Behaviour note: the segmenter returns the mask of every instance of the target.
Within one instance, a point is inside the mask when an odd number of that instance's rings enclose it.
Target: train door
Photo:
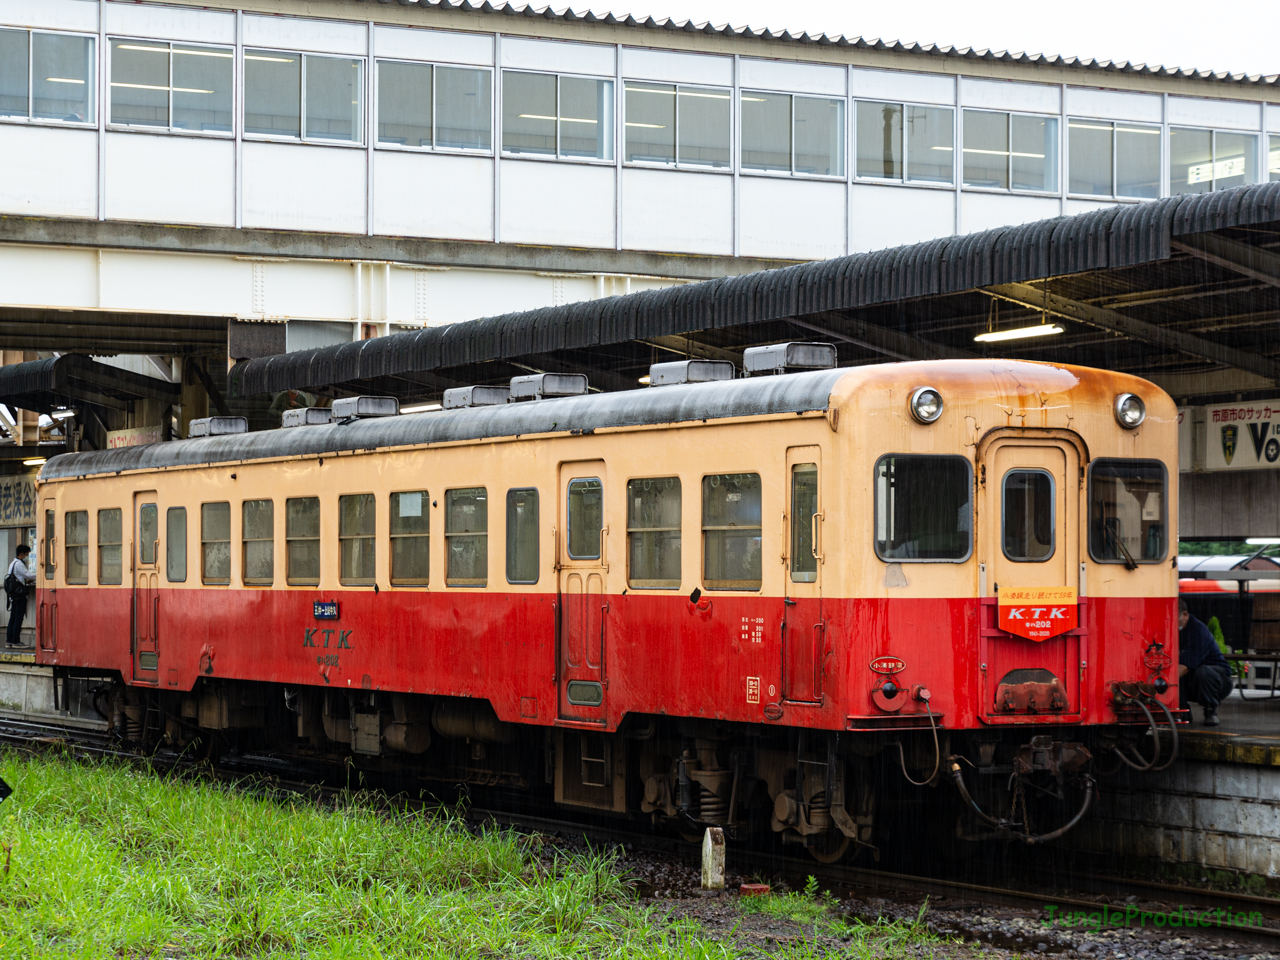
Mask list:
[[[131,566],[133,573],[133,635],[132,640],[134,675],[135,682],[157,683],[159,674],[159,643],[158,634],[160,614],[159,573],[160,544],[159,509],[155,490],[135,493],[133,500],[133,526]]]
[[[562,719],[604,723],[605,719],[606,663],[607,642],[606,619],[610,568],[607,552],[608,528],[604,523],[605,467],[603,460],[561,464],[557,497],[560,534],[557,545],[559,608],[558,612],[559,714]]]
[[[822,701],[822,671],[826,638],[822,607],[822,513],[820,477],[821,458],[818,446],[788,448],[786,462],[786,508],[784,514],[786,565],[782,630],[782,685],[784,699],[792,702],[817,703]]]
[[[50,498],[43,501],[41,534],[39,544],[39,571],[37,575],[38,602],[37,621],[38,644],[42,650],[56,651],[57,599],[55,575],[57,564],[56,516],[56,500]]]
[[[1035,440],[1020,436],[992,440],[984,454],[985,518],[981,533],[981,551],[992,596],[984,598],[982,644],[984,714],[989,720],[1013,714],[1023,723],[1029,715],[1047,715],[1065,719],[1079,711],[1081,640],[1077,627],[1080,544],[1080,454],[1073,443],[1055,439]]]

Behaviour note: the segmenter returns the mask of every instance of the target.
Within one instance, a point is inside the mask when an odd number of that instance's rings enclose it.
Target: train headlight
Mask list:
[[[911,394],[909,406],[912,415],[919,423],[930,424],[937,420],[943,411],[944,403],[939,391],[934,388],[925,386],[918,388]]]
[[[1144,421],[1146,412],[1143,400],[1134,394],[1126,393],[1117,396],[1114,405],[1114,414],[1117,421],[1121,426],[1127,429],[1133,429],[1139,426]]]

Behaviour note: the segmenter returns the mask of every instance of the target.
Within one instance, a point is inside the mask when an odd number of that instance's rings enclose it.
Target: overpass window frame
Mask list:
[[[494,119],[493,104],[493,68],[489,67],[380,57],[375,59],[374,107],[375,111],[375,146],[380,149],[404,150],[418,152],[461,153],[471,155],[492,155]],[[384,136],[384,99],[389,99],[390,90],[384,90],[384,79],[389,86],[393,81],[384,71],[384,67],[404,72],[406,81],[410,79],[413,71],[426,71],[425,86],[418,77],[418,90],[426,89],[426,118],[417,118],[427,126],[417,128],[429,130],[431,143],[413,144]],[[476,122],[470,132],[476,134],[477,145],[463,145],[459,137],[453,142],[442,142],[440,132],[442,71],[449,71],[445,76],[456,80],[450,75],[471,73],[483,77],[483,82],[476,87],[476,94],[484,102],[474,118]],[[414,97],[406,90],[410,85],[403,82],[400,94],[408,102],[404,105],[412,108]],[[454,107],[454,115],[464,112]],[[464,129],[456,124],[454,129]]]
[[[1213,192],[1259,181],[1257,166],[1257,152],[1259,132],[1255,130],[1228,130],[1180,125],[1170,125],[1169,131],[1168,163],[1170,196]],[[1208,150],[1206,161],[1204,143],[1191,143],[1193,137],[1207,138]],[[1229,142],[1235,138],[1241,142],[1233,147]],[[1186,170],[1180,178],[1177,171],[1180,166]],[[1208,183],[1206,189],[1197,189],[1199,185]],[[1195,162],[1198,153],[1200,157],[1199,162]],[[1180,155],[1175,151],[1187,151]]]
[[[0,27],[0,122],[28,123],[97,128],[97,38],[95,34],[10,27]],[[65,69],[76,56],[70,44],[61,52],[56,48],[69,40],[82,41],[83,71],[75,75],[76,71]],[[78,89],[85,94],[74,102],[55,95]],[[67,117],[65,106],[83,108],[83,117]],[[21,55],[25,46],[25,64],[15,60],[15,55]],[[63,109],[55,111],[53,106],[63,104]]]
[[[733,88],[712,85],[673,83],[624,78],[623,83],[623,164],[662,169],[688,169],[732,173]],[[723,117],[713,117],[714,127],[704,121],[722,104],[701,101],[723,101]],[[669,123],[670,134],[646,134],[640,131],[665,129]],[[642,149],[651,151],[648,155],[637,155]],[[720,138],[723,142],[713,142],[712,136]],[[694,118],[687,125],[686,114]]]
[[[1059,196],[1061,177],[1059,115],[1051,114],[969,108],[962,108],[962,140],[961,182],[963,189],[1005,193]],[[1044,161],[1040,172],[1041,186],[1027,185],[1025,178],[1036,176],[1034,160]],[[997,179],[987,175],[1000,170],[997,161],[981,161],[986,156],[1004,156],[1003,172]],[[1036,146],[1034,125],[1043,122],[1043,143],[1052,140],[1051,145]],[[983,119],[1003,117],[1005,122]],[[971,164],[969,154],[977,155]]]
[[[859,181],[934,186],[955,189],[955,107],[935,104],[855,99],[854,104],[854,179]],[[883,140],[885,116],[881,115],[879,126],[869,121],[864,125],[864,108],[897,108],[896,133],[893,120],[889,119],[891,139],[896,139],[896,155],[891,142],[888,156],[884,153]],[[915,155],[926,151],[949,152],[949,163],[930,164],[915,159]],[[880,133],[881,145],[878,161],[868,142],[864,151],[864,133],[870,137],[874,132]],[[881,166],[881,173],[863,172],[864,160],[870,169],[878,162]],[[929,168],[947,169],[946,176],[930,175]],[[945,133],[945,139],[935,135],[940,127]],[[891,165],[890,172],[883,172],[886,162]]]
[[[847,97],[742,89],[739,94],[739,138],[738,161],[740,172],[748,175],[786,177],[844,182],[847,175]],[[814,148],[803,152],[800,144],[804,139],[816,147],[820,140],[805,135],[810,128],[799,129],[798,125],[821,119],[822,104],[835,108],[835,133],[820,136],[826,143],[827,172],[819,172],[798,160],[802,155],[815,158],[824,155]],[[783,152],[780,108],[785,101],[787,111],[785,152],[789,155],[788,166],[779,162]],[[759,155],[748,163],[749,154]],[[760,108],[746,105],[761,103]]]
[[[363,149],[366,145],[366,121],[365,72],[368,68],[367,57],[323,54],[271,48],[246,47],[243,51],[241,77],[242,86],[241,107],[242,138],[248,141],[297,142]],[[352,94],[342,94],[339,86],[332,86],[327,95],[340,101],[345,96],[351,96],[351,137],[339,134],[335,129],[325,133],[313,131],[312,126],[325,121],[338,122],[337,114],[326,119],[312,110],[312,101],[331,78],[324,74],[335,65],[344,63],[356,69]],[[274,129],[263,123],[251,126],[250,117],[274,118],[276,125]],[[296,71],[278,65],[296,63]],[[249,66],[259,63],[272,65],[259,68]]]
[[[1067,191],[1069,196],[1127,200],[1159,199],[1160,195],[1160,175],[1162,144],[1162,128],[1157,124],[1069,117],[1067,121]],[[1108,189],[1103,191],[1087,189],[1102,185],[1077,180],[1077,169],[1091,160],[1090,154],[1096,151],[1103,141],[1107,144],[1107,162],[1093,172],[1095,179],[1100,174],[1108,178]],[[1154,146],[1154,154],[1142,158],[1140,149],[1145,146]],[[1132,185],[1139,185],[1139,190],[1126,189]],[[1153,142],[1141,138],[1154,136]],[[1149,166],[1144,172],[1141,168],[1144,163]]]
[[[500,80],[503,86],[500,147],[502,156],[515,159],[554,160],[615,166],[616,96],[613,78],[579,74],[502,68]],[[565,95],[566,84],[597,84],[597,116],[595,120],[583,117],[566,116]],[[540,78],[544,86],[547,79],[553,80],[555,107],[549,108],[544,98],[541,106],[533,100],[522,100],[512,94],[508,83],[517,78]],[[573,124],[593,124],[597,126],[595,154],[566,149],[566,134],[573,134]],[[510,143],[514,137],[547,138],[549,134],[555,141],[549,148]],[[529,124],[530,130],[514,131],[509,129],[511,121],[524,119],[545,125],[540,131]],[[513,110],[542,110],[542,113],[512,113]],[[549,124],[553,128],[550,132],[544,127]]]
[[[108,128],[124,130],[167,131],[174,134],[227,138],[234,137],[235,46],[112,36],[108,38]],[[222,101],[208,111],[214,118],[225,117],[225,122],[197,129],[187,125],[198,115],[201,96],[218,95]],[[116,104],[116,88],[136,90],[138,98],[163,92],[164,104]],[[140,114],[132,118],[118,116],[126,107],[163,109],[164,121],[144,119]],[[159,66],[159,57],[154,65],[139,55],[145,52],[165,53],[166,70],[163,78],[147,72],[147,67]],[[122,75],[128,79],[116,80],[121,63],[139,70]],[[225,61],[225,75],[216,76],[212,67],[223,66]],[[117,61],[118,51],[126,54]]]
[[[1268,159],[1268,167],[1269,181],[1273,182],[1280,181],[1280,135],[1273,134],[1269,136]]]

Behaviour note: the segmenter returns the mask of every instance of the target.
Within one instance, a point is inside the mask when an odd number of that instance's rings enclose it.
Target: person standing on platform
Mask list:
[[[1229,666],[1214,637],[1205,624],[1191,615],[1185,601],[1179,598],[1179,691],[1181,708],[1186,709],[1191,700],[1203,706],[1203,723],[1207,726],[1216,726],[1220,723],[1217,713],[1218,706],[1233,690],[1233,682]]]
[[[4,582],[5,591],[10,611],[7,632],[7,647],[21,646],[21,633],[27,607],[29,586],[35,584],[35,575],[28,568],[26,562],[30,554],[30,546],[21,543],[16,549],[16,556],[8,569]]]

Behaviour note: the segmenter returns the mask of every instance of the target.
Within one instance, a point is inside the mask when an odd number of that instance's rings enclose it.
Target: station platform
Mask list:
[[[1273,698],[1265,688],[1260,690],[1235,690],[1219,707],[1220,727],[1206,727],[1201,724],[1202,708],[1192,704],[1193,723],[1180,729],[1181,754],[1184,759],[1214,762],[1239,763],[1280,767],[1280,690]]]

